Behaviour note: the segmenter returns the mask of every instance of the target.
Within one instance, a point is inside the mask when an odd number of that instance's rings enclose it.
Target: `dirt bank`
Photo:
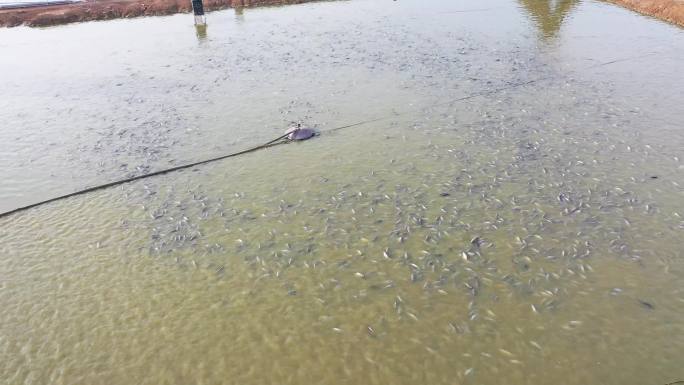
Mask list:
[[[606,0],[612,3],[619,5],[646,15],[652,16],[678,25],[684,27],[684,0]]]
[[[46,26],[94,20],[103,20],[119,18],[127,18],[141,16],[164,15],[191,11],[191,0],[87,0],[81,3],[44,6],[29,8],[0,10],[0,27],[10,27],[22,25],[35,26]],[[255,6],[285,4],[302,3],[314,0],[204,0],[204,9],[208,11],[232,7],[242,6],[246,7]]]
[[[165,15],[191,11],[190,0],[87,0],[81,3],[45,6],[29,8],[0,10],[0,27],[11,27],[20,25],[37,26],[46,26],[85,21],[135,17],[140,16]],[[684,0],[605,0],[641,13],[674,23],[684,27]],[[302,3],[316,0],[204,0],[204,8],[208,11],[238,6],[248,7],[253,6],[287,4]]]

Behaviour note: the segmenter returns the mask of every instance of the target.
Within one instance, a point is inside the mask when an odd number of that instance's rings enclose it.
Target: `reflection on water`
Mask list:
[[[575,7],[579,2],[579,0],[518,0],[521,5],[530,15],[539,28],[541,35],[545,38],[550,38],[555,37],[562,25],[564,20],[568,17]]]
[[[661,47],[681,47],[683,37],[647,19],[589,4],[563,27],[590,36],[592,23],[573,23],[579,17],[600,18],[601,27],[631,25],[633,35],[610,34],[581,45],[562,39],[540,52],[537,38],[513,1],[502,2],[507,12],[454,12],[452,0],[389,2],[357,1],[250,10],[249,18],[239,23],[231,11],[212,13],[212,38],[197,44],[184,15],[5,32],[0,67],[6,94],[0,118],[10,123],[0,132],[0,205],[12,206],[38,192],[72,189],[242,149],[280,136],[290,122],[302,120],[322,131],[318,137],[50,204],[0,220],[0,376],[8,384],[450,384],[665,384],[681,377],[681,348],[684,344],[684,208],[684,132],[663,121],[681,121],[679,63],[664,54],[587,69],[590,64],[639,55],[656,41]],[[331,129],[379,116],[386,119],[337,131]],[[25,63],[8,62],[7,56],[33,58]],[[604,58],[594,50],[610,46]],[[477,0],[462,9],[482,7]]]
[[[234,6],[235,20],[238,22],[244,22],[245,19],[244,14],[244,7],[240,6],[236,6],[235,8]]]
[[[199,41],[204,41],[207,37],[207,24],[195,24],[195,29],[196,35]]]

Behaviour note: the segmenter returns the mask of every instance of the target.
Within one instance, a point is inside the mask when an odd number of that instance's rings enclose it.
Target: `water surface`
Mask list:
[[[391,2],[350,1],[210,13],[207,33],[196,33],[189,15],[89,23],[44,29],[0,30],[2,93],[0,144],[0,208],[6,210],[84,187],[242,149],[278,137],[291,122],[300,120],[321,130],[317,138],[61,201],[0,219],[0,377],[8,384],[212,384],[216,383],[513,384],[663,384],[684,378],[680,356],[684,343],[684,243],[684,153],[681,63],[684,35],[680,29],[602,3],[562,1],[413,1]],[[383,119],[337,131],[336,127],[377,118]]]

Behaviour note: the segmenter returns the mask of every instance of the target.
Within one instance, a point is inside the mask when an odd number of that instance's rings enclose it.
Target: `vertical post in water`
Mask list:
[[[194,15],[195,25],[202,26],[206,25],[206,18],[204,14],[203,4],[202,0],[191,0],[192,7]]]

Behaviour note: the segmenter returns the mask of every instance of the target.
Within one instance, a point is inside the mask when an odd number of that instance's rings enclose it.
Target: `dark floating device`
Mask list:
[[[286,132],[288,139],[293,140],[300,141],[309,139],[316,135],[316,130],[309,128],[301,127],[301,124],[297,124],[297,125],[292,127]]]

